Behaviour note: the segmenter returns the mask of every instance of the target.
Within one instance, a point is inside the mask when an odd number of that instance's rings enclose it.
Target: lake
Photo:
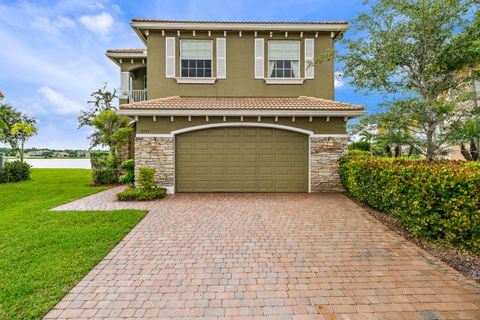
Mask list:
[[[91,169],[90,159],[73,159],[69,158],[67,159],[25,159],[25,162],[29,163],[33,168],[72,168]]]

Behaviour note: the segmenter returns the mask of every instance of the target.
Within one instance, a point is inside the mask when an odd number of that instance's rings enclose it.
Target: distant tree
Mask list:
[[[26,141],[37,133],[37,128],[30,124],[26,122],[19,122],[14,124],[11,130],[11,134],[18,140],[20,145],[18,149],[20,155],[20,159],[23,163],[24,159],[24,149],[25,143]]]
[[[395,103],[397,108],[401,108],[417,118],[406,119],[410,121],[422,120],[417,127],[423,136],[420,140],[423,150],[418,143],[416,148],[424,154],[427,160],[431,160],[441,153],[441,144],[445,137],[438,139],[437,131],[451,115],[445,113],[456,111],[451,108],[452,102],[445,100],[443,93],[459,87],[462,80],[455,76],[457,71],[444,63],[448,48],[458,32],[465,30],[471,11],[477,9],[476,0],[379,0],[372,4],[370,11],[360,14],[352,23],[353,34],[357,35],[356,40],[348,39],[343,40],[348,52],[338,57],[344,64],[344,75],[352,85],[360,89],[375,90],[385,93],[401,93],[419,97]]]
[[[129,126],[129,119],[123,115],[119,115],[113,110],[105,110],[93,119],[92,124],[96,130],[92,136],[92,148],[99,145],[104,145],[109,147],[112,156],[116,158],[118,148],[128,143],[130,137],[133,132],[133,128]]]
[[[28,116],[15,109],[12,105],[8,104],[0,104],[0,121],[2,124],[0,127],[0,142],[10,145],[13,154],[19,153],[21,148],[22,139],[28,140],[21,131],[19,126],[17,130],[13,131],[12,130],[16,124],[29,125],[36,133],[37,129],[36,128],[37,122],[35,119]]]

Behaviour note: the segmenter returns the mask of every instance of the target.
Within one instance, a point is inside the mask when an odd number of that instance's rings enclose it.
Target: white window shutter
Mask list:
[[[120,94],[123,98],[124,97],[128,96],[130,88],[130,76],[129,72],[121,72],[121,87]]]
[[[225,79],[226,77],[226,38],[218,38],[217,37],[216,42],[216,73],[218,79]]]
[[[312,38],[306,38],[305,41],[305,51],[305,78],[308,79],[314,79],[314,39]]]
[[[262,38],[259,38],[255,39],[255,78],[258,79],[263,79],[264,77],[264,39]]]
[[[174,78],[175,76],[176,62],[175,64],[176,57],[175,53],[176,45],[176,38],[174,37],[166,37],[166,77],[169,78]]]

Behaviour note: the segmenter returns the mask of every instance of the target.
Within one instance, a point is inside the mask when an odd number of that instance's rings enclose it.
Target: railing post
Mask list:
[[[2,170],[4,166],[4,158],[3,154],[0,154],[0,170]]]

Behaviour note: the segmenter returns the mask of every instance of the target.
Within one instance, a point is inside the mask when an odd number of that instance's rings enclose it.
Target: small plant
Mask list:
[[[147,190],[152,190],[156,188],[156,185],[154,177],[155,175],[155,168],[151,167],[141,167],[143,168],[139,168],[139,172],[138,183],[140,189]]]
[[[123,162],[120,167],[123,171],[124,169],[124,173],[120,178],[120,182],[123,184],[128,184],[133,185],[134,183],[134,177],[135,179],[134,173],[135,163],[133,159],[131,159]]]
[[[138,183],[138,187],[132,186],[117,194],[118,201],[140,201],[153,200],[161,198],[166,194],[166,188],[160,187],[157,186],[155,180],[155,168],[151,167],[140,167],[139,170]],[[127,163],[126,166],[130,166]]]

